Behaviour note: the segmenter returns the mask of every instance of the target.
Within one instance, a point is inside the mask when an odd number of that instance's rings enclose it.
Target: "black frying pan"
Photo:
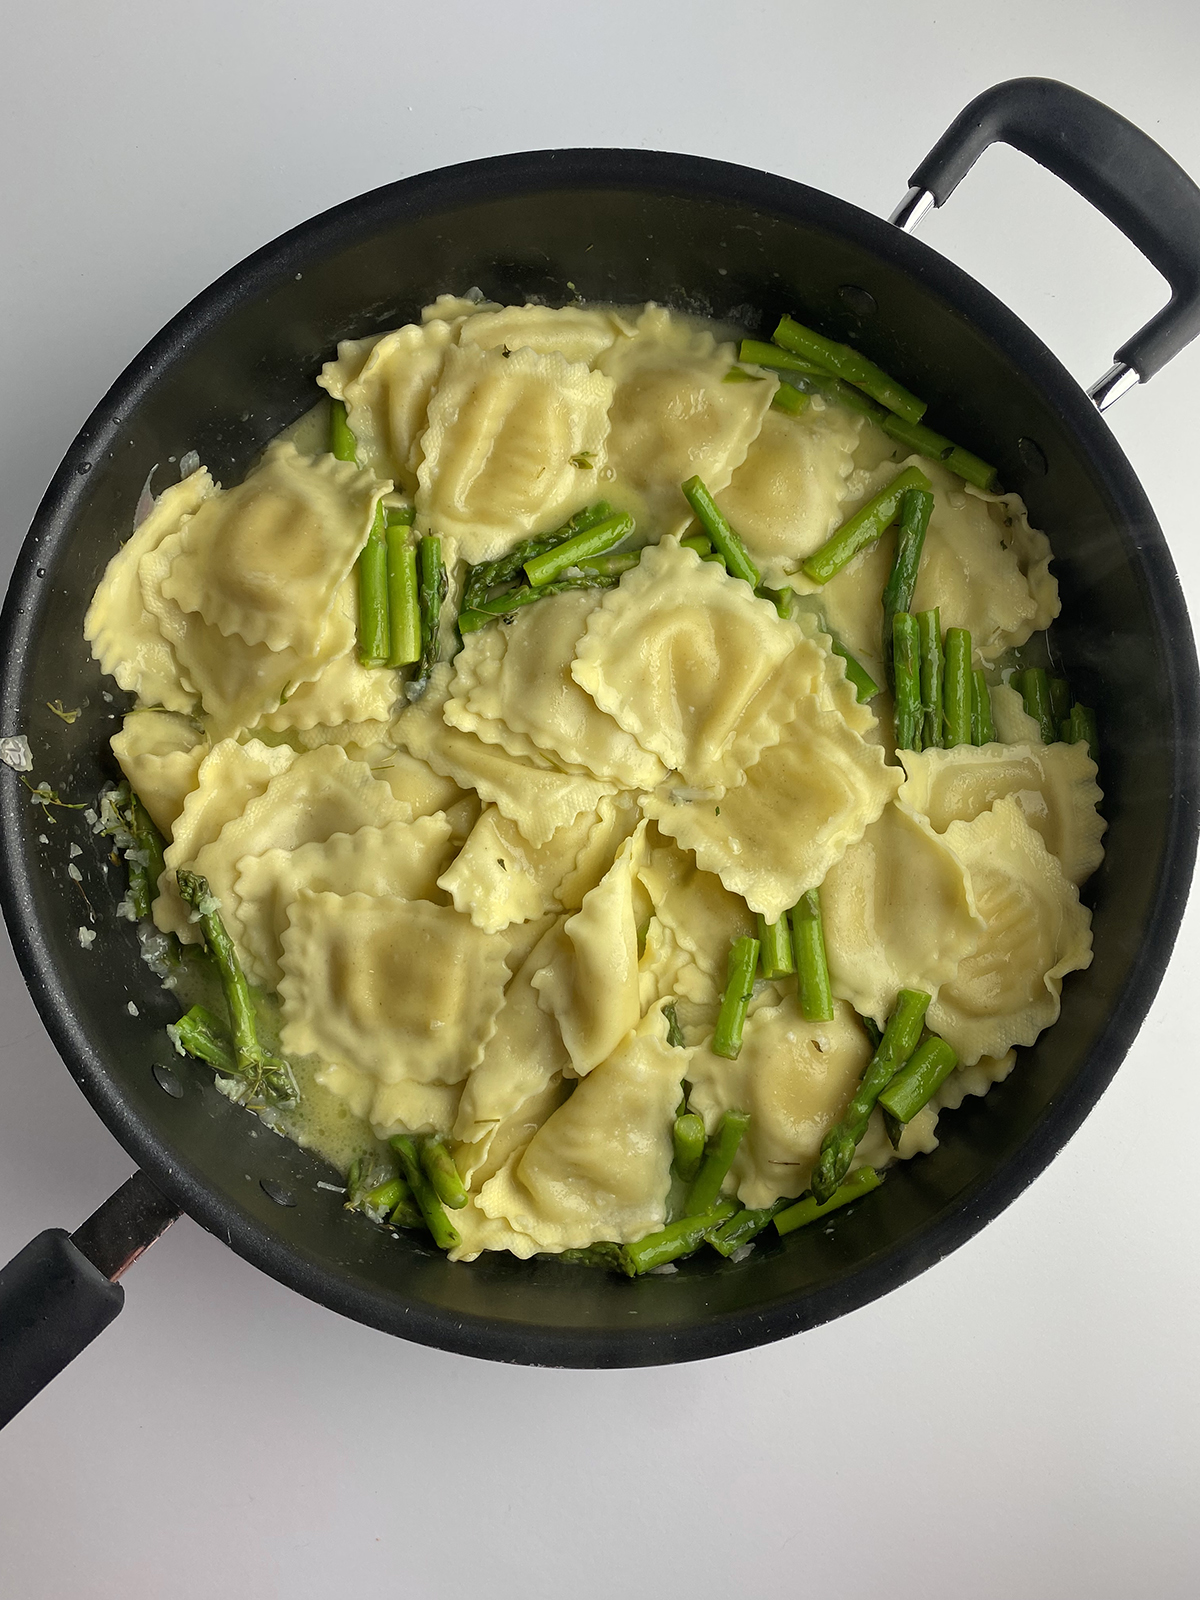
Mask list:
[[[946,1255],[1005,1207],[1064,1145],[1110,1080],[1145,1015],[1171,952],[1192,870],[1197,835],[1197,664],[1179,582],[1151,508],[1097,409],[1139,378],[1147,379],[1200,329],[1200,192],[1159,147],[1110,110],[1059,83],[1018,79],[975,100],[917,171],[894,227],[823,193],[759,172],[685,156],[610,150],[545,151],[465,164],[381,188],[301,226],[235,268],[182,312],[129,367],[90,418],[56,474],[19,557],[0,625],[0,733],[27,732],[37,755],[36,774],[72,800],[92,798],[110,775],[105,746],[124,705],[107,702],[80,635],[86,602],[131,518],[146,475],[193,448],[222,481],[237,481],[267,440],[313,403],[312,378],[337,341],[409,321],[438,291],[477,285],[498,302],[653,299],[746,323],[765,335],[782,308],[863,349],[930,403],[930,417],[991,460],[1053,538],[1064,609],[1055,631],[1066,675],[1100,715],[1108,855],[1087,893],[1094,908],[1095,962],[1066,983],[1061,1017],[1002,1086],[941,1120],[937,1153],[894,1170],[885,1187],[818,1229],[761,1247],[741,1265],[703,1255],[673,1275],[630,1282],[558,1263],[493,1256],[454,1266],[416,1238],[394,1239],[317,1187],[332,1171],[216,1094],[209,1071],[174,1057],[163,1030],[178,1010],[139,960],[135,930],[111,915],[122,890],[91,841],[78,863],[99,923],[94,948],[80,949],[81,890],[64,875],[67,840],[88,837],[75,812],[50,829],[13,773],[0,771],[0,894],[21,968],[51,1037],[96,1111],[143,1170],[75,1235],[45,1232],[0,1274],[0,1421],[7,1419],[119,1311],[123,1292],[114,1279],[181,1208],[277,1279],[342,1313],[398,1335],[465,1354],[529,1363],[608,1367],[694,1359],[751,1346],[821,1323],[884,1293]],[[983,149],[999,138],[1062,175],[1120,226],[1171,282],[1171,303],[1117,354],[1117,365],[1088,397],[1022,322],[970,278],[904,232],[928,203],[941,204]],[[51,699],[86,711],[70,726],[46,709]],[[136,1019],[114,996],[136,993]]]

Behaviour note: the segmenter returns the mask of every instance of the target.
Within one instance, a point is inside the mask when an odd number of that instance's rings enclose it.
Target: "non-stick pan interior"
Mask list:
[[[313,377],[338,340],[409,321],[437,292],[477,286],[495,301],[657,301],[734,320],[766,336],[783,308],[856,343],[930,402],[930,419],[996,463],[1053,541],[1064,606],[1055,634],[1072,686],[1099,710],[1108,856],[1086,894],[1095,911],[1095,962],[1066,981],[1061,1021],[989,1096],[942,1117],[938,1152],[894,1170],[883,1189],[825,1225],[761,1247],[739,1265],[706,1254],[672,1274],[631,1283],[584,1269],[496,1256],[456,1267],[409,1238],[397,1240],[342,1210],[327,1167],[219,1097],[207,1070],[175,1057],[163,1031],[178,1009],[139,957],[135,930],[113,916],[124,885],[79,811],[38,807],[13,774],[2,774],[7,914],[24,971],[61,1053],[106,1122],[165,1189],[248,1258],[318,1300],[388,1330],[472,1354],[543,1363],[614,1365],[699,1357],[775,1338],[860,1304],[934,1262],[1004,1206],[1065,1142],[1112,1074],[1147,1008],[1169,954],[1192,867],[1195,782],[1196,661],[1175,574],[1138,483],[1084,396],[1043,347],[993,299],[931,251],[853,208],[779,179],[689,158],[614,152],[563,152],[478,163],[391,187],[316,220],[236,269],[172,324],[108,395],[55,478],[18,566],[4,619],[3,733],[27,732],[43,779],[66,801],[89,804],[112,771],[106,743],[126,705],[91,662],[81,636],[84,610],[101,570],[129,529],[144,481],[165,488],[190,449],[225,483],[236,482],[266,441],[314,402]],[[81,844],[81,885],[67,874],[69,844]],[[95,945],[80,946],[89,906],[97,912]],[[70,724],[48,709],[51,702],[83,714]]]

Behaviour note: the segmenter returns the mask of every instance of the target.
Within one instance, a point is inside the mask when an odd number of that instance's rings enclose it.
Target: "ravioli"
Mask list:
[[[530,304],[480,312],[462,328],[459,343],[486,349],[531,349],[541,355],[560,354],[570,363],[593,364],[600,353],[612,345],[621,330],[618,320],[612,312],[572,306],[557,309]]]
[[[182,811],[187,794],[196,787],[200,765],[210,751],[205,735],[190,718],[169,711],[135,710],[126,714],[121,731],[112,737],[111,748],[134,792],[138,795],[165,840],[170,841],[174,824]]]

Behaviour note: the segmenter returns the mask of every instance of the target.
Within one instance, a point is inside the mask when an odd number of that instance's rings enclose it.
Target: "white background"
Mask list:
[[[877,1593],[945,1600],[1195,1596],[1198,1591],[1197,1231],[1195,981],[1200,919],[1193,911],[1154,1010],[1113,1086],[1065,1153],[1013,1207],[961,1252],[888,1298],[818,1331],[756,1351],[680,1368],[596,1373],[503,1368],[407,1345],[338,1318],[264,1278],[188,1220],[179,1223],[130,1275],[121,1319],[0,1437],[0,1593],[8,1600],[359,1596],[644,1597]],[[501,151],[561,145],[618,144],[695,152],[787,174],[883,214],[902,196],[910,169],[974,93],[1015,74],[1058,76],[1118,107],[1200,177],[1200,25],[1192,0],[811,4],[809,0],[375,4],[347,0],[4,3],[0,9],[0,562],[6,572],[57,460],[111,380],[169,316],[228,266],[281,231],[346,197],[420,170]],[[1160,281],[1121,238],[1056,181],[1011,151],[993,150],[921,236],[1007,299],[1086,384],[1163,298]],[[46,1225],[76,1226],[128,1173],[132,1164],[92,1115],[50,1047],[5,945],[0,957],[0,1261]],[[1199,346],[1109,415],[1164,524],[1193,604],[1200,596],[1200,531],[1194,511]]]

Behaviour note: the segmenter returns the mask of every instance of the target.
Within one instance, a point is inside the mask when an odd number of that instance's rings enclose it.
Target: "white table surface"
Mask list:
[[[359,1596],[644,1597],[882,1593],[932,1600],[1190,1597],[1198,1592],[1197,1192],[1193,1160],[1200,1110],[1193,1017],[1200,916],[1193,910],[1150,1018],[1113,1085],[1066,1151],[1010,1209],[958,1254],[880,1302],[803,1337],[706,1363],[617,1373],[509,1369],[400,1343],[310,1304],[257,1272],[186,1219],[129,1274],[124,1315],[0,1437],[0,1593],[8,1600]],[[113,377],[175,310],[231,264],[277,233],[346,197],[419,170],[496,152],[558,145],[613,144],[697,152],[783,173],[885,214],[904,193],[907,174],[966,101],[990,83],[1024,73],[1060,77],[1118,107],[1200,176],[1195,90],[1200,31],[1190,0],[828,5],[795,0],[390,4],[51,0],[38,7],[9,2],[0,13],[0,559],[7,570],[54,466]],[[1054,179],[1011,151],[994,149],[921,235],[1001,295],[1087,383],[1163,298],[1160,281],[1115,231]],[[56,1059],[5,944],[0,959],[0,1261],[46,1225],[76,1226],[132,1169]],[[1193,511],[1200,345],[1109,415],[1157,510],[1193,604],[1200,598],[1200,534]]]

